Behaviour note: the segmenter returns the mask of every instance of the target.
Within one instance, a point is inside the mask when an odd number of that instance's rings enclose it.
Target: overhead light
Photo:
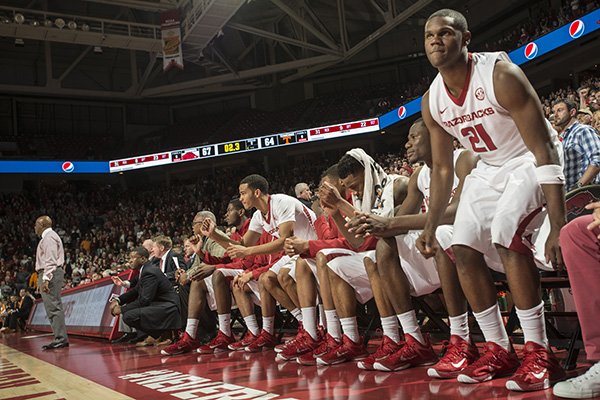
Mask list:
[[[69,21],[67,25],[69,29],[74,30],[77,28],[77,23],[74,21]]]
[[[96,54],[102,54],[103,52],[103,50],[101,46],[94,46],[93,51]]]
[[[47,28],[51,28],[53,26],[53,22],[49,19],[46,19],[44,22],[44,26]]]
[[[11,22],[11,21],[8,17],[4,17],[2,20],[2,22],[4,22],[6,24],[10,24]]]
[[[60,18],[56,18],[58,19],[55,19],[54,24],[60,29],[64,28],[65,24],[65,23],[64,19]]]
[[[34,19],[34,20],[31,21],[31,25],[35,27],[39,27],[40,26],[40,22]]]
[[[15,38],[15,39],[14,43],[15,47],[24,47],[25,44],[23,39],[19,38]]]
[[[20,13],[16,13],[14,16],[14,21],[19,24],[23,24],[25,20],[25,19],[24,15]]]
[[[90,26],[88,24],[84,23],[81,26],[81,30],[85,32],[88,32],[90,30]]]

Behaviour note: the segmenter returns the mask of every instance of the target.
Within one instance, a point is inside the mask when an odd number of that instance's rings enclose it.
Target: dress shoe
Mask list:
[[[149,336],[144,340],[144,341],[136,343],[136,347],[144,347],[153,346],[158,342],[153,337]]]
[[[50,350],[62,348],[67,347],[69,347],[69,343],[67,342],[52,342],[48,344],[43,346],[42,345],[42,350]]]
[[[129,332],[120,337],[120,338],[112,340],[110,343],[113,344],[126,343],[137,336],[137,334],[133,332]]]
[[[128,343],[133,344],[135,344],[142,341],[147,338],[147,335],[145,334],[140,334],[138,331],[128,342]]]

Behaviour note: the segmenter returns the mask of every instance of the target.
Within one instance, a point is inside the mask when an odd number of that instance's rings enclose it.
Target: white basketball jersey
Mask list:
[[[255,211],[250,222],[249,230],[262,234],[263,230],[275,238],[279,238],[279,225],[286,222],[294,222],[294,229],[293,234],[298,237],[305,240],[313,240],[317,239],[314,223],[317,218],[313,211],[305,206],[297,199],[284,194],[274,194],[269,197],[269,209],[265,218],[259,209]]]
[[[470,149],[481,158],[483,162],[495,166],[501,166],[509,160],[525,154],[529,152],[515,123],[506,109],[499,105],[495,96],[493,81],[494,68],[497,61],[510,61],[505,52],[497,52],[493,53],[469,53],[469,72],[459,99],[455,97],[447,90],[440,73],[436,77],[429,88],[429,104],[431,115],[436,122],[459,141],[466,149]],[[546,121],[556,144],[558,142],[556,133]]]
[[[417,180],[417,185],[419,190],[423,195],[423,202],[424,208],[423,212],[427,212],[429,209],[430,192],[431,178],[431,170],[425,163],[421,168],[418,175]],[[459,157],[462,152],[466,150],[463,149],[456,149],[453,154],[454,163],[455,169],[454,178],[452,186],[452,190],[450,200],[451,200],[459,183],[459,180],[456,174],[456,164]]]

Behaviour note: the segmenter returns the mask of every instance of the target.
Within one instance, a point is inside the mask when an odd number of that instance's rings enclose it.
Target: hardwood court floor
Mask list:
[[[0,338],[0,399],[80,399],[84,400],[141,399],[217,399],[221,398],[240,399],[348,399],[456,399],[460,398],[483,399],[554,399],[551,390],[533,393],[513,393],[504,388],[505,378],[478,385],[466,385],[451,381],[433,380],[427,377],[425,367],[392,373],[362,371],[352,364],[345,364],[329,367],[303,367],[294,362],[280,363],[275,361],[273,351],[255,354],[236,352],[207,355],[192,354],[169,357],[161,356],[159,347],[137,348],[132,345],[111,345],[102,340],[70,337],[71,347],[43,352],[40,347],[51,340],[51,336],[34,334],[13,334]],[[580,371],[590,365],[581,363]]]

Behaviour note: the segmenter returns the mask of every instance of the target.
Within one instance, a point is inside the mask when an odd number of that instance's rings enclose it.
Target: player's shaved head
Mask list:
[[[459,31],[464,33],[464,32],[468,31],[468,24],[466,19],[463,14],[455,10],[449,9],[441,9],[431,14],[427,20],[427,22],[436,17],[444,18],[444,17],[452,19],[452,23],[450,25],[455,29]]]

